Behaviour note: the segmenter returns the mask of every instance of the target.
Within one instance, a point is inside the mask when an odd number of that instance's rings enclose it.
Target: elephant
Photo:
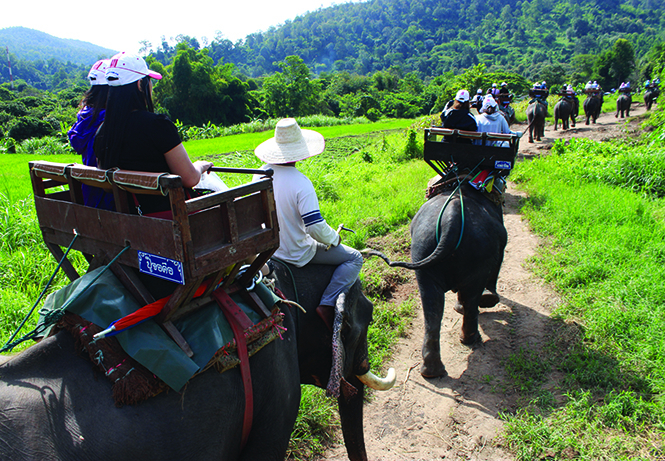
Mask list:
[[[507,232],[503,223],[502,206],[490,200],[467,183],[459,187],[459,194],[449,191],[431,197],[418,211],[411,222],[411,263],[391,261],[379,251],[369,250],[365,254],[380,256],[392,267],[401,267],[415,271],[424,313],[425,329],[422,349],[423,363],[419,372],[426,378],[445,376],[446,372],[440,353],[440,332],[446,291],[457,292],[458,304],[454,310],[463,313],[460,341],[464,344],[471,344],[481,339],[478,329],[479,307],[492,307],[499,302],[496,286],[507,240]],[[440,231],[437,242],[437,226]]]
[[[575,126],[575,122],[572,116],[573,106],[573,102],[567,98],[563,98],[554,106],[554,131],[558,130],[557,129],[559,120],[561,119],[562,129],[567,130],[569,127],[569,119],[571,120],[573,128]]]
[[[650,87],[646,89],[644,96],[644,101],[646,108],[646,110],[650,110],[652,106],[656,101],[656,100],[659,95],[659,89],[656,87]]]
[[[390,369],[386,378],[378,378],[369,369],[367,331],[372,318],[373,306],[363,293],[360,280],[338,298],[335,312],[316,309],[336,266],[308,264],[302,268],[274,259],[269,263],[277,286],[287,299],[294,300],[307,311],[297,317],[298,344],[306,347],[298,347],[298,360],[301,365],[300,372],[301,383],[315,385],[328,390],[337,385],[336,380],[331,380],[331,370],[341,370],[341,391],[337,397],[343,435],[350,461],[366,461],[363,427],[363,406],[365,385],[377,390],[388,390],[395,383],[395,371]],[[342,326],[341,335],[343,347],[339,356],[340,362],[336,362],[330,350],[330,345],[335,339],[333,333],[338,326]]]
[[[537,101],[529,104],[526,111],[528,121],[529,137],[529,142],[533,144],[534,136],[538,142],[544,135],[545,119],[547,115],[547,107],[542,103]]]
[[[630,93],[622,93],[618,98],[616,104],[617,110],[615,115],[615,119],[619,117],[619,113],[621,114],[621,118],[624,118],[624,112],[626,117],[630,117],[630,107],[632,103],[632,97]]]
[[[571,97],[570,99],[572,103],[572,107],[570,115],[571,122],[570,123],[572,127],[576,127],[576,118],[578,117],[579,113],[579,98],[576,96]]]
[[[306,294],[301,294],[302,302],[309,310],[305,316],[281,302],[285,332],[250,358],[250,366],[254,400],[253,421],[246,445],[241,448],[244,406],[242,377],[237,367],[220,374],[212,368],[191,379],[182,392],[163,392],[135,406],[116,407],[111,396],[111,383],[93,371],[91,363],[76,353],[74,339],[64,330],[8,359],[0,368],[0,459],[27,460],[93,459],[98,460],[136,459],[156,460],[209,459],[240,460],[284,460],[300,403],[300,383],[324,386],[331,371],[333,351],[330,333],[322,319],[313,314]],[[358,397],[351,396],[350,386],[342,386],[343,393],[339,400],[343,431],[351,461],[366,460],[362,431],[362,380],[379,388],[387,385],[367,371],[367,326],[371,320],[372,304],[353,290],[338,299],[337,310],[343,313],[340,348],[346,358],[340,377],[356,386]],[[353,369],[363,376],[347,375]],[[309,272],[309,279],[319,280]]]
[[[589,125],[590,120],[595,124],[597,119],[600,115],[603,99],[602,101],[602,96],[589,94],[585,100],[583,104],[586,119],[585,124]]]
[[[135,406],[116,407],[112,398],[112,384],[86,359],[77,354],[73,337],[64,329],[9,359],[0,368],[0,459],[23,460],[108,460],[131,459],[165,460],[202,459],[254,460],[258,459],[279,460],[284,458],[299,407],[300,392],[296,337],[293,319],[288,309],[283,308],[285,332],[249,359],[253,391],[253,420],[246,446],[240,447],[245,403],[241,373],[237,367],[220,374],[213,367],[192,379],[180,393],[171,390],[163,392]]]

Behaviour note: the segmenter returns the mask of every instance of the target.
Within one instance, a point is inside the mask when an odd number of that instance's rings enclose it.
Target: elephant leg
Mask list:
[[[415,270],[424,314],[424,326],[425,330],[422,349],[423,363],[421,367],[421,375],[426,378],[445,376],[447,373],[441,360],[440,349],[440,341],[441,321],[442,321],[446,290],[440,287],[440,281],[432,274],[428,270]]]
[[[464,313],[464,309],[460,294],[458,291],[457,296],[457,301],[454,307],[454,310],[459,314],[463,315]]]
[[[485,289],[481,295],[479,303],[479,307],[486,308],[494,307],[500,300],[497,290],[497,284],[499,272],[500,272],[501,264],[503,257],[494,270],[490,274]]]
[[[363,418],[364,386],[355,376],[348,379],[349,384],[356,388],[357,392],[353,395],[343,387],[338,401],[340,417],[344,440],[349,460],[354,461],[367,461],[367,457],[364,439]]]
[[[463,292],[461,295],[464,307],[464,313],[460,340],[463,344],[468,345],[475,343],[480,339],[480,334],[478,330],[479,302],[483,291],[474,289],[469,292]]]

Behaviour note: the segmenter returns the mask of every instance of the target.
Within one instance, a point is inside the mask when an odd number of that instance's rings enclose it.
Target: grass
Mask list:
[[[505,365],[514,385],[528,400],[517,413],[503,415],[507,423],[504,438],[520,459],[605,459],[609,460],[658,459],[665,453],[665,277],[665,204],[661,177],[665,160],[661,136],[654,132],[650,144],[600,143],[582,140],[556,144],[548,156],[520,164],[511,176],[529,195],[523,211],[533,231],[548,242],[531,261],[533,270],[556,288],[565,302],[553,316],[553,331],[548,348],[540,353],[520,351]],[[544,386],[554,371],[564,374],[559,400],[548,394]]]

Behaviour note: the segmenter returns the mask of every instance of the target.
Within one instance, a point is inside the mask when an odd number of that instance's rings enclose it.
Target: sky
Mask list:
[[[4,2],[0,16],[0,29],[9,27],[20,26],[44,32],[59,38],[80,40],[117,51],[138,52],[144,39],[149,41],[155,50],[164,35],[173,46],[175,37],[181,34],[197,38],[203,47],[204,36],[210,43],[219,32],[233,42],[255,32],[265,31],[272,26],[277,26],[302,14],[337,4],[347,4],[350,0],[216,0],[187,0],[175,2],[145,2],[134,0],[122,0],[89,2],[66,0],[57,1],[25,0]]]

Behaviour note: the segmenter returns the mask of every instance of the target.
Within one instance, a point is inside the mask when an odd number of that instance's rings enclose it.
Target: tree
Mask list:
[[[185,124],[202,125],[211,122],[215,124],[230,125],[248,121],[252,110],[248,84],[233,76],[234,65],[220,63],[214,66],[207,49],[197,51],[183,41],[176,45],[177,52],[172,64],[164,68],[158,63],[152,63],[165,77],[155,86],[155,96],[157,103],[167,110],[171,118],[179,120]]]
[[[606,51],[599,56],[594,67],[594,73],[601,85],[608,87],[618,88],[621,82],[626,81],[635,68],[635,55],[634,50],[630,42],[625,39],[618,39],[615,43],[612,49]]]
[[[311,71],[300,57],[294,55],[277,64],[283,72],[277,72],[265,79],[261,90],[262,110],[272,117],[291,117],[317,114],[322,107],[320,86],[311,79]]]
[[[615,80],[617,86],[622,82],[626,81],[635,68],[635,53],[632,45],[627,39],[618,39],[615,43],[612,49],[612,54],[611,73]]]

